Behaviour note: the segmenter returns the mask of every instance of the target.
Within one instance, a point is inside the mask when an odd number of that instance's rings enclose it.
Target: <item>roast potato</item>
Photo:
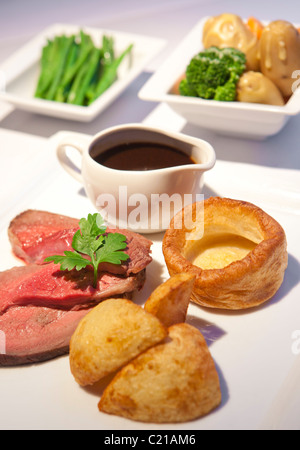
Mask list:
[[[237,100],[241,102],[259,103],[273,105],[283,106],[285,102],[283,97],[280,91],[274,83],[268,78],[260,72],[248,71],[243,74],[240,78],[237,85]]]
[[[247,70],[251,70],[255,71],[259,70],[258,47],[258,41],[257,37],[243,21],[240,17],[234,14],[225,13],[223,14],[209,18],[206,22],[203,29],[203,36],[202,41],[205,49],[214,46],[221,48],[228,47],[236,48],[246,54],[247,61]]]
[[[170,278],[164,283],[159,286],[155,289],[147,300],[144,306],[145,310],[155,315],[167,327],[168,327],[177,323],[185,322],[187,311],[191,296],[195,279],[194,275],[186,273],[180,273]]]
[[[106,388],[98,405],[100,411],[107,413],[125,417],[136,421],[158,423],[177,423],[195,419],[206,414],[218,406],[222,400],[218,375],[212,358],[203,336],[197,329],[187,324],[183,323],[174,325],[169,328],[169,337],[162,343],[147,350],[121,369]]]
[[[91,385],[116,370],[143,351],[163,340],[167,335],[167,330],[155,316],[149,313],[139,306],[126,299],[107,299],[91,310],[81,321],[71,339],[70,346],[70,369],[76,381],[82,386]]]
[[[260,40],[259,45],[260,71],[267,77],[277,86],[285,98],[289,98],[292,94],[292,86],[295,81],[292,75],[295,70],[299,70],[300,66],[300,36],[298,30],[289,22],[281,20],[277,20],[272,22],[263,29]]]

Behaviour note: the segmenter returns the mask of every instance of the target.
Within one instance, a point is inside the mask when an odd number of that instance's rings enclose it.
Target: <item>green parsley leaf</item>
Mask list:
[[[96,224],[100,230],[104,230],[102,232],[104,233],[106,231],[107,227],[106,228],[104,220],[101,215],[101,214],[97,213],[99,214],[95,214],[96,218]]]
[[[89,255],[89,256],[97,250],[103,243],[103,237],[99,234],[106,232],[106,227],[99,227],[97,223],[97,218],[98,214],[93,215],[89,214],[87,219],[82,218],[79,222],[79,229],[74,235],[72,243],[72,247],[79,252]]]
[[[46,258],[45,261],[48,262],[52,261],[56,264],[60,264],[61,265],[60,269],[63,270],[73,270],[74,268],[78,271],[82,269],[91,264],[90,260],[86,258],[85,258],[75,251],[74,252],[70,251],[66,251],[65,250],[64,255],[57,255],[50,257]]]
[[[98,264],[105,262],[119,265],[120,264],[128,259],[128,255],[120,250],[125,249],[127,245],[125,236],[119,233],[111,233],[106,236],[105,245],[99,248],[96,252],[96,260]]]
[[[106,233],[107,228],[101,215],[96,213],[88,215],[87,219],[83,218],[79,221],[79,228],[74,235],[72,241],[72,247],[74,251],[65,251],[63,255],[54,255],[45,259],[45,262],[53,262],[60,265],[60,270],[73,270],[74,268],[79,271],[91,264],[94,270],[94,287],[96,288],[97,284],[98,268],[100,263],[106,262],[119,265],[130,257],[123,251],[127,247],[126,236],[119,233]]]

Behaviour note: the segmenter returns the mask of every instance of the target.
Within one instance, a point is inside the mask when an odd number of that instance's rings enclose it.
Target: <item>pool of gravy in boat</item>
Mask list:
[[[157,170],[167,168],[192,164],[196,163],[191,157],[182,151],[167,145],[152,143],[135,142],[137,143],[122,144],[104,151],[93,149],[93,159],[100,164],[104,166],[112,169],[130,171],[138,171]]]

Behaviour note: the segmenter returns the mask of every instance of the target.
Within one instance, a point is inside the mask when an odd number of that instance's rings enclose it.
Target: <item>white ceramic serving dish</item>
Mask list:
[[[87,122],[92,120],[108,106],[142,71],[150,60],[164,47],[165,41],[160,39],[134,34],[105,29],[92,28],[66,24],[54,24],[43,31],[6,60],[0,67],[0,99],[9,103],[20,109],[26,110],[31,112],[73,120]],[[48,39],[56,35],[77,33],[81,29],[91,35],[96,45],[101,45],[103,33],[114,38],[115,51],[118,56],[128,45],[133,44],[133,48],[130,57],[126,57],[119,68],[118,78],[113,85],[88,107],[67,104],[35,98],[34,94],[39,74],[39,64],[42,48]]]
[[[209,17],[204,17],[191,31],[175,50],[140,90],[139,97],[144,100],[162,102],[166,103],[177,113],[189,122],[218,133],[255,139],[263,139],[269,136],[277,134],[284,126],[290,117],[300,112],[300,89],[298,89],[285,106],[276,106],[235,102],[222,102],[169,94],[170,90],[175,83],[183,74],[192,57],[203,49],[202,42],[203,26]]]

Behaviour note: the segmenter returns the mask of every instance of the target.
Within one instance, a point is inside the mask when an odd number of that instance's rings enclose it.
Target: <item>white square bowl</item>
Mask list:
[[[162,65],[144,85],[138,95],[143,100],[167,103],[175,112],[191,123],[218,133],[234,136],[239,136],[254,139],[263,139],[269,136],[277,134],[284,126],[290,117],[300,112],[300,89],[297,89],[285,106],[277,106],[239,102],[223,102],[170,94],[171,89],[179,78],[183,75],[192,57],[203,50],[202,39],[203,26],[209,17],[203,17]]]
[[[39,34],[10,57],[0,67],[0,99],[9,103],[20,109],[40,114],[73,120],[87,122],[92,120],[108,106],[143,70],[147,64],[166,44],[164,40],[135,34],[120,32],[112,30],[93,28],[67,24],[54,24]],[[78,33],[81,29],[92,36],[95,45],[101,45],[104,34],[114,37],[115,51],[117,55],[126,49],[128,45],[133,44],[133,48],[130,57],[126,57],[119,68],[117,81],[89,106],[79,106],[36,98],[34,96],[40,70],[39,64],[42,50],[47,41],[57,35],[65,34],[69,35]]]

